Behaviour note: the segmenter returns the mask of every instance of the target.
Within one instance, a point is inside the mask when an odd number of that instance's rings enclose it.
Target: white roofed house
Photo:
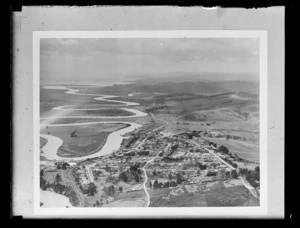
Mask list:
[[[80,174],[85,174],[85,171],[80,169],[81,170],[77,170],[77,173]]]

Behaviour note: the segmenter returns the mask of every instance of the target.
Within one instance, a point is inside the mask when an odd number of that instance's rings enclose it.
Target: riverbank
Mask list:
[[[141,125],[135,123],[123,122],[110,122],[106,121],[108,122],[89,122],[85,123],[67,124],[61,124],[57,126],[64,126],[85,125],[103,123],[122,123],[128,125],[128,127],[115,131],[108,135],[106,142],[102,148],[95,153],[87,156],[74,158],[64,158],[57,155],[57,152],[60,146],[62,146],[63,142],[61,139],[55,136],[51,135],[41,134],[41,137],[48,139],[48,143],[41,149],[42,153],[41,155],[45,157],[46,159],[51,160],[68,160],[72,161],[72,160],[76,161],[91,158],[97,157],[109,154],[113,152],[114,151],[118,150],[122,142],[125,137],[123,135],[129,132],[133,131],[141,126]],[[54,125],[52,126],[56,126],[58,125]]]
[[[101,141],[99,145],[95,150],[85,153],[83,152],[78,154],[78,151],[73,151],[69,149],[67,145],[65,147],[63,142],[63,146],[59,147],[57,152],[58,156],[62,157],[63,158],[76,158],[85,157],[93,154],[96,153],[101,150],[106,143],[108,136],[113,132],[102,132],[107,134],[103,135],[102,136]],[[131,125],[127,124],[126,125],[117,129],[116,131],[121,130],[130,126]],[[83,148],[82,151],[84,150]]]
[[[108,135],[104,144],[101,148],[93,151],[95,153],[90,153],[86,155],[78,157],[62,157],[57,154],[59,149],[63,145],[63,141],[61,138],[48,134],[41,134],[41,137],[49,141],[47,143],[42,149],[41,147],[42,156],[49,160],[80,160],[97,157],[109,154],[119,149],[124,138],[126,138],[124,135],[127,133],[131,132],[140,127],[142,125],[132,122],[108,121],[88,122],[78,123],[56,124],[52,124],[56,119],[65,118],[80,118],[84,119],[97,118],[114,118],[143,117],[149,114],[133,109],[127,109],[123,108],[122,107],[123,111],[134,113],[130,116],[73,116],[66,116],[66,114],[57,115],[39,119],[45,119],[40,126],[41,130],[47,126],[78,126],[95,124],[104,123],[119,123],[126,124],[127,127],[125,127],[113,132]],[[116,98],[119,96],[109,95],[94,94],[90,93],[86,94],[80,92],[80,89],[70,88],[66,86],[44,86],[43,89],[65,90],[66,94],[89,96],[95,96],[94,100],[114,102],[118,104],[108,106],[134,106],[139,105],[139,103],[123,101],[113,100],[109,100],[112,98]],[[62,106],[54,107],[53,110],[59,111],[74,111],[79,110],[83,111],[94,110],[103,110],[106,108],[79,109],[74,108],[75,104],[71,109],[69,105]]]

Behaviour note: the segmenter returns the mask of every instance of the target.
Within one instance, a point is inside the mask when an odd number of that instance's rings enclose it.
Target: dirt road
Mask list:
[[[81,195],[80,189],[79,191],[75,183],[75,181],[71,173],[72,169],[68,169],[65,173],[66,180],[68,181],[68,182],[73,188],[76,193],[79,200],[79,206],[77,207],[84,207],[84,201],[82,196]]]
[[[146,185],[146,184],[148,180],[147,174],[145,169],[147,165],[157,158],[159,154],[159,152],[157,155],[150,160],[146,162],[146,163],[142,169],[144,172],[145,176],[145,180],[143,184],[143,187],[147,196],[147,203],[146,207],[149,207],[150,201],[150,197],[147,190]]]

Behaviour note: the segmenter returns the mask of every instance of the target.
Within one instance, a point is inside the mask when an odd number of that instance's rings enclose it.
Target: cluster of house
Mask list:
[[[213,137],[220,138],[232,139],[237,140],[241,140],[245,141],[246,139],[243,137],[238,136],[229,134],[225,132],[222,132],[214,130],[207,130],[205,131],[200,133],[199,136],[201,136],[213,138]]]
[[[121,148],[115,153],[109,156],[102,157],[100,161],[95,166],[91,168],[92,175],[96,178],[108,179],[109,177],[118,178],[121,172],[128,170],[130,166],[139,163],[146,163],[150,158],[160,154],[146,169],[151,172],[156,169],[157,175],[167,180],[169,173],[177,174],[175,173],[185,171],[181,168],[185,165],[191,165],[191,169],[185,173],[185,184],[189,184],[207,182],[215,180],[222,180],[230,175],[230,169],[225,166],[218,158],[188,140],[189,136],[185,133],[164,137],[152,132],[144,135],[140,135],[139,139],[132,143],[129,148]],[[90,182],[85,168],[80,168],[77,171],[82,187],[85,188]],[[213,148],[213,146],[208,144],[207,141],[199,141],[203,146]],[[197,172],[199,169],[196,164],[200,163],[206,167],[199,172]],[[225,158],[232,159],[229,155],[218,153],[221,158]],[[217,136],[218,132],[211,131],[211,135]],[[165,157],[171,158],[169,162],[164,162]],[[180,160],[176,160],[176,158],[181,158]],[[200,134],[198,133],[192,135]]]
[[[228,160],[227,159],[231,161],[234,161],[234,159],[230,156],[226,154],[218,152],[214,152],[221,158],[224,159]]]
[[[241,140],[245,141],[247,140],[243,137],[229,134],[228,132],[213,130],[204,130],[206,131],[201,131],[185,132],[178,134],[180,137],[186,139],[190,137],[188,136],[192,136],[196,138],[201,137],[218,138],[224,138],[228,139]]]
[[[171,172],[175,173],[183,170],[182,167],[186,164],[190,164],[192,168],[188,170],[195,170],[192,172],[185,172],[185,184],[192,184],[201,182],[201,183],[213,181],[218,180],[223,180],[226,178],[230,177],[230,173],[231,169],[226,167],[227,166],[220,162],[220,160],[213,155],[207,152],[206,150],[198,148],[198,147],[191,143],[187,143],[187,141],[183,139],[186,136],[182,135],[178,137],[177,136],[168,139],[168,143],[172,142],[177,144],[178,146],[175,151],[175,152],[168,156],[171,158],[177,158],[179,157],[184,158],[178,162],[163,162],[163,157],[158,157],[148,168],[150,172],[156,171],[156,172],[160,177],[164,176],[165,180],[167,181],[169,173]],[[199,167],[194,165],[199,162],[206,167],[205,170],[201,170],[198,174]],[[206,143],[208,147],[212,147]],[[223,157],[228,155],[222,155]]]
[[[86,190],[91,182],[92,181],[88,178],[87,171],[86,169],[80,166],[78,166],[76,170],[76,175],[78,179],[79,185],[80,185],[82,190]]]
[[[153,173],[154,169],[156,173],[156,176],[154,176],[149,180],[153,183],[156,179],[160,182],[165,183],[163,182],[171,181],[169,178],[170,173],[172,177],[176,179],[176,174],[179,173],[184,173],[183,177],[184,181],[181,183],[186,184],[204,183],[208,182],[219,181],[224,180],[231,177],[231,172],[230,168],[227,168],[221,165],[217,167],[213,168],[207,167],[207,169],[203,170],[200,171],[199,169],[184,171],[180,170],[180,164],[179,167],[176,165],[170,165],[169,167],[165,168],[156,166],[152,166],[151,169],[148,169],[148,172]]]

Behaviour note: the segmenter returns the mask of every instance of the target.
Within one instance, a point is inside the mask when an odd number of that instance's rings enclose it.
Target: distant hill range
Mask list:
[[[154,84],[166,82],[207,82],[230,81],[256,82],[259,83],[259,73],[220,73],[214,72],[216,73],[208,72],[172,72],[170,73],[160,73],[148,75],[136,75],[132,76],[132,75],[127,77],[128,81],[134,81],[140,84]]]
[[[110,94],[121,94],[138,93],[142,92],[147,93],[161,93],[165,94],[180,93],[206,94],[233,93],[241,92],[246,93],[258,93],[259,89],[259,82],[234,81],[197,81],[199,82],[191,81],[186,82],[160,82],[148,84],[143,82],[143,83],[138,82],[134,84],[117,85],[105,87],[100,91]]]

